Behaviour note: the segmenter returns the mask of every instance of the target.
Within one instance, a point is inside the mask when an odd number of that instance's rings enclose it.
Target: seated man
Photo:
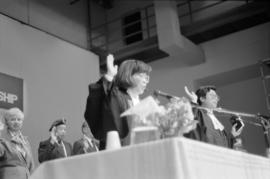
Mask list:
[[[190,92],[185,86],[186,94],[190,97],[192,103],[197,104],[199,106],[194,108],[194,112],[195,120],[199,120],[197,126],[195,130],[185,135],[185,136],[201,141],[220,146],[242,150],[242,142],[240,137],[239,137],[243,129],[244,124],[240,118],[236,116],[237,123],[234,123],[230,133],[226,132],[224,127],[221,123],[216,117],[213,112],[217,107],[218,101],[219,101],[219,97],[216,92],[216,88],[212,86],[206,86],[198,89],[195,94],[194,92]]]
[[[77,140],[73,145],[73,155],[75,155],[89,153],[98,151],[98,140],[94,139],[93,135],[86,121],[84,121],[81,128],[82,132],[83,135],[81,139]]]
[[[66,133],[66,119],[59,119],[55,121],[54,121],[49,130],[50,132],[50,138],[44,141],[40,142],[38,152],[38,158],[40,163],[49,160],[71,156],[72,152],[72,148],[71,144],[65,141],[64,142],[64,138]]]

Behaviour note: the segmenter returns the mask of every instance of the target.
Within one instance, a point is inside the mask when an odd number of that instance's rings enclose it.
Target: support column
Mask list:
[[[182,35],[180,29],[180,25],[178,16],[176,3],[175,0],[168,0],[164,1],[158,0],[154,0],[155,15],[156,19],[157,31],[158,38],[159,48],[167,53],[174,59],[180,60],[184,63],[188,65],[192,65],[199,64],[205,61],[205,57],[202,48],[198,46],[192,42]]]

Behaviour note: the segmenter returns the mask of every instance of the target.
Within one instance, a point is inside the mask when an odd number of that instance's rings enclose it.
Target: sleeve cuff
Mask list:
[[[108,75],[110,74],[105,74],[104,76],[106,79],[107,80],[110,82],[113,81],[114,76]]]

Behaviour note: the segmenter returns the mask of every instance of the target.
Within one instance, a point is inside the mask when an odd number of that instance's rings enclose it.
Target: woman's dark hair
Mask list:
[[[207,94],[210,90],[216,91],[216,87],[214,86],[203,86],[199,88],[196,92],[197,98],[198,96],[197,101],[197,102],[200,106],[202,103],[200,99],[201,97],[205,98]]]
[[[143,62],[138,60],[131,59],[123,62],[122,62],[120,66],[117,74],[115,78],[115,84],[121,88],[126,89],[135,85],[133,81],[132,76],[133,75],[137,73],[145,73],[149,75],[152,69],[149,65]]]

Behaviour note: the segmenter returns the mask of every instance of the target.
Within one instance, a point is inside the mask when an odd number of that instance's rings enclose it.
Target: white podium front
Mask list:
[[[174,138],[130,146],[119,149],[76,156],[64,159],[60,159],[47,162],[40,165],[32,175],[30,179],[118,179],[195,179],[199,178],[212,179],[229,179],[233,178],[242,179],[250,178],[263,179],[270,179],[270,159],[237,151],[232,150],[203,143],[181,137],[182,138]]]

